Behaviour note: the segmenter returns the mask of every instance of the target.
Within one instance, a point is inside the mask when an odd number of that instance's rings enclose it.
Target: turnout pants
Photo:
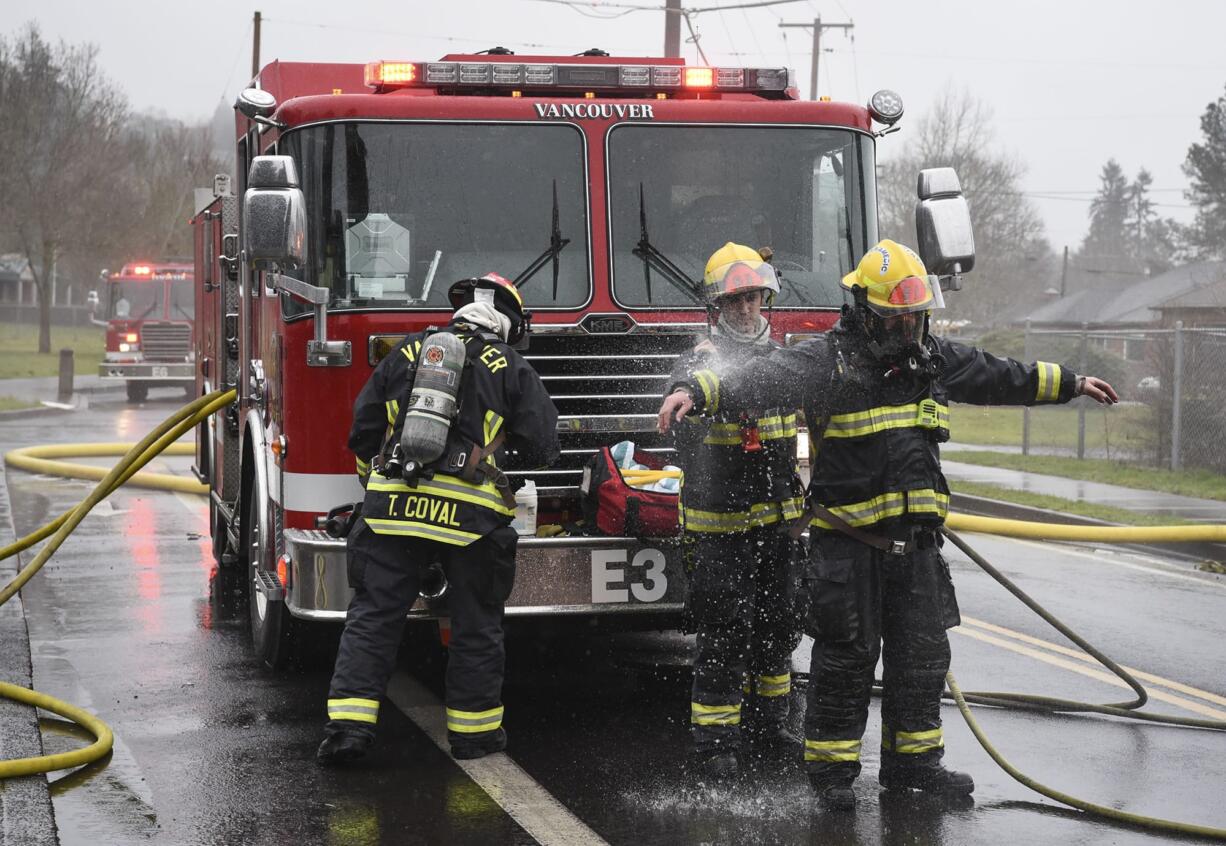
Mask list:
[[[953,586],[935,533],[920,534],[921,547],[906,555],[890,555],[836,533],[816,531],[801,590],[807,595],[806,630],[814,639],[805,724],[805,770],[829,782],[854,779],[860,772],[861,745],[878,656],[883,658],[882,740],[881,767],[936,766],[944,752],[939,699],[951,657],[946,629],[960,622]]]
[[[690,576],[689,614],[698,631],[691,702],[691,731],[696,753],[739,747],[743,709],[758,727],[780,725],[786,717],[791,686],[790,657],[799,642],[791,575],[793,542],[774,525],[733,533],[687,533],[684,539]]]
[[[417,538],[375,533],[359,518],[347,538],[349,579],[355,593],[349,607],[328,698],[328,731],[345,730],[373,733],[382,696],[392,672],[407,613],[418,596],[423,571],[434,562],[440,563],[449,583],[445,599],[450,614],[451,632],[445,681],[445,700],[449,738],[453,747],[488,745],[502,725],[501,691],[505,659],[503,629],[504,604],[513,587],[517,534],[510,527],[500,528],[465,548]]]

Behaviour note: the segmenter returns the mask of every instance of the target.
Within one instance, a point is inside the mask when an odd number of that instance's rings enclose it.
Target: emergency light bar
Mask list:
[[[784,68],[720,68],[672,65],[558,64],[467,62],[450,61],[414,63],[376,61],[365,66],[365,84],[379,92],[408,87],[431,87],[449,89],[551,89],[587,92],[670,91],[720,91],[782,94],[794,86],[791,70]]]
[[[189,279],[189,271],[180,266],[148,264],[125,264],[120,271],[110,277],[111,279],[128,278],[134,278],[153,280],[176,279]]]

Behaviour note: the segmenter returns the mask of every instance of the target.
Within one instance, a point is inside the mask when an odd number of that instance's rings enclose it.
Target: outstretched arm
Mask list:
[[[768,355],[735,362],[714,363],[695,370],[683,379],[676,380],[670,387],[658,414],[658,431],[664,432],[691,412],[715,413],[720,410],[759,407],[784,407],[799,408],[818,391],[825,390],[829,382],[830,367],[826,339],[815,339],[793,347],[775,349]]]
[[[936,350],[945,360],[943,381],[951,400],[978,405],[1036,405],[1068,402],[1074,397],[1078,378],[1071,370],[1058,364],[1040,361],[1026,364],[1010,358],[996,356],[981,349],[937,338]]]

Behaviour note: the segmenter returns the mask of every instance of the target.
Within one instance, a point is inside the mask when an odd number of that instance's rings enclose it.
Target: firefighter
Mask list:
[[[501,691],[504,667],[503,614],[514,580],[517,534],[511,526],[515,501],[497,464],[503,443],[529,466],[548,464],[558,457],[557,412],[538,375],[512,347],[526,335],[530,317],[514,284],[493,273],[455,283],[448,294],[455,313],[444,332],[462,341],[456,416],[445,433],[446,446],[440,458],[412,480],[404,479],[399,448],[415,380],[422,381],[427,361],[442,365],[444,338],[432,344],[430,331],[411,334],[379,364],[356,400],[349,443],[366,491],[360,515],[347,537],[349,579],[355,593],[349,607],[327,702],[328,720],[316,760],[326,766],[362,758],[372,742],[382,694],[392,671],[407,613],[418,596],[425,573],[446,579],[451,635],[445,683],[446,716],[452,755],[458,759],[477,758],[506,748]],[[438,395],[421,405],[435,407]]]
[[[951,655],[946,630],[960,622],[959,613],[939,531],[948,509],[949,489],[940,467],[939,444],[949,439],[949,402],[1026,405],[1063,403],[1083,394],[1107,405],[1119,400],[1109,383],[1049,362],[1025,364],[929,334],[931,310],[943,307],[939,285],[913,251],[887,239],[871,249],[842,283],[849,300],[831,332],[732,371],[698,370],[682,383],[690,391],[670,394],[660,411],[662,430],[691,410],[707,413],[758,402],[801,403],[817,450],[804,521],[811,528],[811,551],[802,582],[808,601],[803,627],[814,639],[805,724],[804,767],[825,807],[851,810],[857,801],[851,785],[861,770],[861,743],[877,659],[884,659],[880,780],[882,787],[964,795],[975,789],[971,776],[944,768],[940,697]]]
[[[801,743],[785,729],[791,683],[790,658],[799,641],[790,580],[792,539],[781,529],[801,514],[802,498],[795,453],[797,423],[795,410],[774,407],[688,419],[674,429],[678,463],[683,472],[680,499],[683,547],[690,576],[689,615],[698,632],[691,702],[692,763],[699,773],[720,779],[738,772],[742,719],[752,738],[768,744]],[[679,360],[673,378],[681,380],[713,358],[741,362],[778,348],[762,310],[780,290],[774,268],[750,247],[727,243],[711,256],[704,272],[704,293],[714,322],[708,338]]]

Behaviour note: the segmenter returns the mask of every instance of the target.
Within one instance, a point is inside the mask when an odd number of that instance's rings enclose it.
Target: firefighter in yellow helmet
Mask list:
[[[838,324],[826,335],[735,368],[699,369],[677,383],[691,392],[671,394],[659,412],[663,430],[688,413],[716,414],[764,403],[804,408],[811,439],[818,445],[803,519],[793,530],[811,529],[810,552],[802,583],[805,631],[814,638],[805,724],[804,766],[824,806],[841,811],[855,806],[852,784],[861,769],[861,747],[876,662],[884,659],[880,780],[883,787],[968,795],[975,788],[971,776],[944,768],[940,696],[950,657],[946,629],[959,623],[959,613],[939,531],[948,509],[949,489],[941,471],[939,444],[949,439],[949,402],[1029,405],[1063,403],[1083,394],[1108,405],[1119,399],[1108,383],[1047,361],[1026,364],[928,334],[931,312],[942,306],[940,286],[913,251],[888,239],[874,246],[842,281],[849,298]]]
[[[685,556],[690,575],[689,618],[698,633],[691,701],[692,766],[702,775],[718,778],[734,775],[741,765],[743,727],[755,751],[768,752],[789,745],[798,754],[801,740],[785,730],[791,682],[790,657],[799,641],[790,577],[794,542],[780,529],[801,514],[801,485],[796,466],[796,410],[770,405],[690,418],[674,429],[678,465],[683,469],[680,508]],[[762,312],[780,290],[775,269],[750,247],[728,242],[711,256],[704,275],[704,291],[712,323],[709,337],[681,359],[673,373],[678,381],[717,360],[743,362],[756,359],[779,347]]]

